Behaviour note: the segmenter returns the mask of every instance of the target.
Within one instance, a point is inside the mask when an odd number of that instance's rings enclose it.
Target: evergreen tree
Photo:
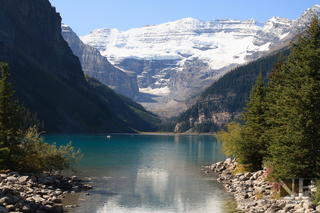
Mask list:
[[[10,74],[9,71],[8,64],[1,62],[0,65],[1,70],[0,89],[0,143],[1,141],[0,147],[2,151],[1,159],[2,167],[11,167],[15,157],[18,153],[18,147],[20,135],[19,131],[21,114],[24,109],[19,106],[18,102],[14,96],[15,91],[13,90],[13,86],[9,81]]]
[[[257,79],[256,83],[252,89],[250,96],[250,101],[247,102],[247,106],[243,113],[243,117],[247,124],[242,127],[240,132],[241,136],[241,140],[239,142],[239,157],[241,163],[250,165],[251,169],[256,170],[261,169],[261,165],[263,160],[267,153],[268,144],[263,136],[266,128],[266,123],[265,116],[267,108],[266,105],[266,89],[264,86],[262,77],[261,72]]]
[[[273,105],[270,105],[270,114],[268,117],[268,122],[271,126],[268,135],[272,142],[269,148],[270,156],[270,160],[273,166],[273,177],[278,178],[305,177],[314,177],[319,176],[319,155],[320,145],[319,141],[320,135],[320,64],[320,29],[318,17],[314,16],[304,35],[298,34],[298,42],[292,45],[291,52],[286,63],[282,64],[276,75],[271,78],[272,84],[270,84],[270,94],[271,100],[274,100]]]

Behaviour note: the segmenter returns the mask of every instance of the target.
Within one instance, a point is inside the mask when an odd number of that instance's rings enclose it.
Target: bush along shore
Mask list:
[[[235,159],[228,158],[224,161],[218,162],[209,166],[204,166],[205,169],[205,173],[214,172],[220,176],[216,181],[223,183],[228,192],[233,193],[238,205],[237,210],[253,213],[288,213],[286,212],[295,213],[320,213],[320,205],[316,206],[312,203],[310,195],[308,196],[286,196],[280,199],[279,188],[277,193],[275,184],[266,180],[268,173],[267,168],[255,172],[237,173],[233,175],[232,172],[238,164]],[[310,192],[316,192],[316,187],[311,185]]]
[[[0,213],[14,212],[16,213],[21,212],[34,213],[32,212],[41,213],[50,212],[59,213],[64,211],[62,203],[62,199],[69,193],[74,193],[81,190],[88,190],[92,189],[92,186],[83,183],[83,181],[74,176],[71,178],[60,175],[36,174],[30,173],[21,175],[17,172],[12,172],[8,171],[0,171]],[[67,208],[71,208],[74,206],[64,206]]]

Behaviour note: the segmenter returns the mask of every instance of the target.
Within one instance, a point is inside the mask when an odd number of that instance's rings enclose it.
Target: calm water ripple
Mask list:
[[[227,193],[222,185],[214,180],[217,178],[213,173],[205,175],[200,166],[212,164],[225,158],[219,151],[216,139],[212,136],[160,135],[112,134],[110,138],[101,134],[90,135],[45,135],[45,141],[49,143],[55,142],[59,145],[64,145],[71,141],[74,147],[82,150],[84,156],[78,168],[78,176],[91,182],[94,187],[89,196],[83,194],[68,195],[64,202],[71,204],[76,203],[81,206],[68,212],[103,213],[161,213],[165,213],[222,212],[235,212],[236,204],[232,195]]]

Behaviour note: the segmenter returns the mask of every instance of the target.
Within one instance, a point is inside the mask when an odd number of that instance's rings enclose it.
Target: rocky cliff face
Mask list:
[[[62,24],[62,30],[61,32],[63,37],[68,43],[74,54],[79,57],[80,62],[82,66],[83,71],[90,76],[96,78],[101,82],[107,85],[118,93],[124,95],[133,99],[139,96],[139,90],[137,82],[137,73],[130,71],[123,71],[111,65],[107,58],[102,56],[98,50],[93,47],[84,44],[79,38],[72,30],[69,26]]]
[[[12,54],[20,54],[35,61],[40,62],[42,66],[49,69],[54,73],[69,83],[86,89],[88,86],[84,79],[83,73],[77,57],[70,53],[68,45],[62,38],[60,29],[61,21],[61,17],[55,10],[47,0],[35,0],[31,1],[17,0],[0,0],[0,47],[1,60],[9,62],[13,72],[14,70],[15,72],[14,65],[11,61],[17,61],[17,58],[14,59]]]

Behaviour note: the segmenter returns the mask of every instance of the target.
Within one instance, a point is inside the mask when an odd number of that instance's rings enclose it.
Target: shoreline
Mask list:
[[[140,132],[137,134],[144,134],[148,135],[146,134],[155,135],[210,135],[215,136],[214,133],[181,133],[165,132]]]
[[[218,182],[222,183],[229,193],[233,193],[238,205],[236,210],[252,213],[284,213],[288,212],[293,213],[320,213],[320,205],[316,206],[311,202],[311,197],[309,196],[295,197],[289,196],[279,199],[273,199],[276,197],[275,193],[272,189],[273,185],[269,182],[264,180],[267,175],[266,168],[262,170],[255,172],[238,173],[234,175],[230,174],[235,168],[238,163],[230,158],[223,161],[218,162],[209,166],[203,166],[206,174],[213,172],[219,175]]]
[[[0,174],[0,212],[6,213],[7,212],[52,212],[59,213],[64,212],[64,208],[68,209],[76,207],[77,205],[73,206],[69,205],[63,205],[63,200],[68,193],[74,194],[74,193],[92,189],[92,186],[85,184],[82,180],[77,178],[76,176],[68,177],[61,175],[50,175],[42,173],[37,174],[29,173],[20,175],[18,172],[11,172],[8,170]]]

